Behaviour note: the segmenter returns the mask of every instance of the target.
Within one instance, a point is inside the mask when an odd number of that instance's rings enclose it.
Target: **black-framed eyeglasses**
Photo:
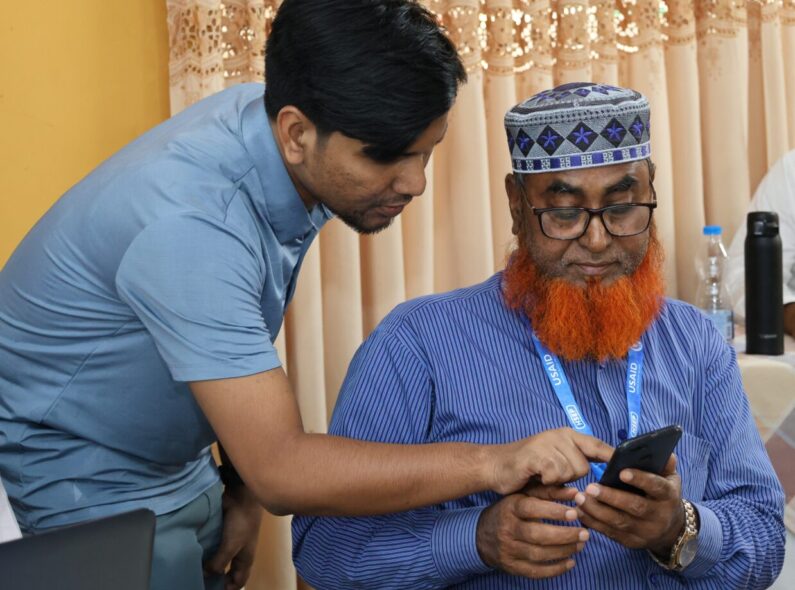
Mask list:
[[[649,228],[654,210],[657,206],[656,192],[651,184],[652,202],[648,203],[618,203],[595,209],[580,207],[565,207],[539,208],[533,207],[520,183],[521,188],[525,201],[534,215],[538,217],[542,233],[548,238],[558,240],[573,240],[578,239],[586,233],[593,217],[598,215],[607,232],[614,237],[629,237],[643,233]]]

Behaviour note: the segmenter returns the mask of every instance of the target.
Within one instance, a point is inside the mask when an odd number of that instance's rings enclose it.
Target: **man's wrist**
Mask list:
[[[485,565],[492,567],[498,567],[498,561],[492,553],[496,545],[494,538],[494,532],[489,525],[491,512],[497,508],[495,504],[484,509],[481,513],[478,520],[475,533],[475,544],[478,554]]]
[[[476,471],[479,491],[494,491],[498,484],[498,455],[499,445],[479,445],[475,453],[477,465]]]
[[[656,544],[649,546],[648,550],[661,562],[666,563],[669,561],[673,547],[684,531],[686,526],[685,509],[681,502],[679,502],[677,512],[674,518],[674,522],[668,532]]]

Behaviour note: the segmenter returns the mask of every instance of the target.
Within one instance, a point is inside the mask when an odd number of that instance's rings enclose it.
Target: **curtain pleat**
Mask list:
[[[702,143],[699,79],[695,33],[695,17],[691,2],[679,2],[681,18],[675,21],[669,21],[666,31],[668,39],[665,49],[666,76],[669,114],[667,128],[676,132],[670,134],[672,163],[673,197],[674,236],[677,246],[675,261],[679,297],[695,301],[698,276],[693,254],[701,245],[701,230],[705,223],[703,163],[700,147]],[[659,168],[659,174],[665,173]],[[668,259],[673,259],[669,252]],[[654,127],[655,135],[658,127]]]
[[[321,271],[324,355],[323,359],[326,390],[326,410],[329,417],[344,378],[348,363],[362,339],[364,333],[362,315],[362,289],[359,237],[337,218],[328,223],[320,234],[319,250],[326,255],[321,255]]]
[[[785,80],[785,90],[787,114],[788,142],[790,147],[795,146],[795,68],[792,60],[795,55],[795,0],[785,0],[781,12],[780,20],[782,27],[782,50]]]
[[[366,334],[372,331],[388,312],[398,304],[404,301],[406,297],[402,232],[402,220],[397,218],[389,229],[378,234],[360,237],[362,285],[362,297],[361,301],[364,331]]]
[[[751,4],[748,10],[759,14],[759,30],[758,41],[761,47],[761,56],[763,75],[764,104],[762,109],[765,115],[766,147],[767,165],[771,165],[789,150],[788,127],[782,123],[787,122],[787,100],[785,82],[785,68],[782,50],[781,26],[779,20],[779,10],[777,5],[767,5]],[[759,179],[754,179],[757,185]]]
[[[484,280],[494,271],[494,251],[490,218],[489,181],[489,171],[484,164],[488,162],[488,144],[484,111],[484,77],[482,71],[476,70],[470,74],[469,83],[461,89],[452,117],[445,142],[447,159],[446,165],[437,167],[435,177],[447,176],[448,205],[442,213],[437,210],[437,228],[440,223],[449,224],[451,245],[451,267],[447,276],[449,281],[438,285],[437,289],[450,289]]]
[[[285,316],[285,335],[290,381],[298,400],[304,427],[307,432],[326,432],[327,417],[325,390],[323,320],[323,310],[320,259],[320,248],[310,248],[303,262],[301,270],[301,279],[298,283],[293,300]]]
[[[744,215],[751,190],[749,171],[749,141],[748,124],[749,118],[748,49],[745,7],[723,6],[717,13],[697,12],[698,57],[699,71],[703,167],[705,194],[705,211],[707,223],[722,225],[727,236],[732,236]],[[752,155],[758,153],[759,146],[756,142]],[[759,122],[755,121],[753,127],[757,128]]]
[[[506,156],[506,142],[503,121],[506,111],[517,102],[517,83],[514,73],[514,58],[512,51],[514,40],[514,29],[511,0],[487,0],[485,10],[488,41],[487,51],[483,57],[488,66],[484,71],[484,113],[487,151],[488,187],[494,268],[501,268],[512,243],[511,222],[504,186],[505,176],[511,172],[510,160]]]
[[[426,191],[419,197],[414,199],[411,205],[405,209],[401,217],[404,260],[404,273],[407,298],[414,298],[432,293],[434,289],[434,258],[432,254],[434,247],[434,189],[435,185],[434,162],[433,157],[426,168]]]
[[[664,270],[669,293],[676,293],[678,279],[674,262],[676,258],[676,244],[674,228],[673,183],[672,175],[664,172],[672,170],[671,133],[667,88],[667,77],[660,19],[658,15],[659,3],[655,0],[639,0],[621,7],[623,16],[621,32],[636,31],[636,35],[624,37],[627,50],[621,56],[619,67],[620,82],[641,92],[648,98],[652,106],[651,127],[652,158],[659,172],[654,183],[658,201],[663,205],[656,210],[654,218],[660,240],[666,253],[667,259]]]

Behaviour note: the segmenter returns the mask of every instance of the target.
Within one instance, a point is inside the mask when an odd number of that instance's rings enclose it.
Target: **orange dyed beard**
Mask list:
[[[599,280],[591,280],[583,287],[560,278],[551,279],[540,275],[537,267],[526,248],[520,247],[514,252],[503,275],[504,297],[509,308],[525,313],[529,318],[536,335],[551,352],[566,360],[594,359],[600,361],[623,358],[659,313],[664,295],[664,282],[662,274],[662,248],[652,233],[646,256],[632,275],[622,277],[604,287]]]

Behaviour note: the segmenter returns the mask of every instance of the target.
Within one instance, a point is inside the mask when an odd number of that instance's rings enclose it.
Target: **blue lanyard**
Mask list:
[[[573,429],[578,432],[589,435],[594,437],[593,431],[580,409],[558,358],[545,347],[531,330],[531,335],[537,352],[543,363],[547,377]],[[626,383],[625,384],[628,412],[628,438],[633,438],[638,434],[641,411],[642,389],[642,373],[644,357],[642,343],[638,342],[630,348],[628,355]],[[599,480],[604,472],[605,465],[601,463],[591,463],[592,472]]]

